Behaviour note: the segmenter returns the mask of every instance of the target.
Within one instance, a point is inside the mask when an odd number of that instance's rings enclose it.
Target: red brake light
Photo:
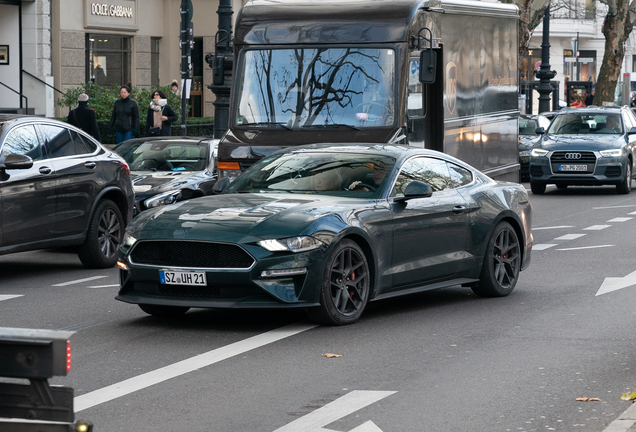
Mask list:
[[[71,368],[71,350],[70,341],[67,341],[67,373],[69,373]]]
[[[130,170],[129,165],[125,162],[121,162],[121,166],[125,173],[129,175],[130,174]]]

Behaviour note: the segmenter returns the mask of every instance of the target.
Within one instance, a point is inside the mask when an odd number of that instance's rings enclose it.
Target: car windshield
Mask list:
[[[533,119],[528,119],[520,118],[519,121],[519,134],[522,135],[536,135],[536,130],[538,126],[537,120]]]
[[[261,193],[265,192],[311,194],[368,198],[372,199],[379,198],[390,177],[396,161],[393,157],[360,153],[342,153],[308,152],[304,151],[279,154],[264,158],[252,166],[228,187],[227,193]]]
[[[242,58],[239,92],[233,122],[237,126],[278,127],[292,130],[306,128],[364,128],[388,126],[394,124],[395,110],[394,84],[395,76],[395,52],[391,49],[359,48],[296,48],[298,49],[254,50],[247,51]]]
[[[595,113],[565,113],[557,116],[552,123],[548,132],[555,135],[574,134],[623,134],[623,126],[620,113],[605,114]]]
[[[178,141],[152,141],[148,142],[130,141],[121,145],[114,150],[126,160],[132,170],[141,171],[201,171],[206,169],[209,158],[209,146],[205,143]]]

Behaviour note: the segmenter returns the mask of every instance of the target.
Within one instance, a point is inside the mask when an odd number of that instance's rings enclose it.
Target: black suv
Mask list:
[[[115,265],[119,246],[123,238],[125,226],[132,218],[134,196],[129,167],[121,157],[106,149],[84,132],[63,122],[32,116],[0,115],[0,254],[55,247],[78,246],[78,255],[82,263],[88,268],[106,268]]]

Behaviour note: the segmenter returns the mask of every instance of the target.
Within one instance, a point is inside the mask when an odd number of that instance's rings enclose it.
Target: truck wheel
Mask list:
[[[114,266],[117,260],[118,250],[123,238],[124,232],[124,221],[119,209],[113,201],[109,200],[104,200],[98,206],[93,215],[89,225],[85,241],[82,245],[78,247],[77,253],[82,263],[88,268],[109,268]]]

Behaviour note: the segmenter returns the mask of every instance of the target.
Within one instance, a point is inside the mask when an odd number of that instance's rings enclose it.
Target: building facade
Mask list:
[[[7,44],[0,46],[0,111],[8,111],[28,107],[30,112],[51,117],[66,115],[66,110],[56,106],[55,100],[68,89],[90,82],[105,86],[118,86],[129,83],[136,87],[151,89],[157,86],[169,85],[176,79],[181,89],[180,10],[181,0],[0,0],[0,40]],[[193,30],[195,42],[192,52],[193,78],[190,94],[191,115],[199,117],[214,117],[214,95],[206,86],[212,82],[212,70],[205,61],[205,54],[214,52],[215,35],[218,29],[218,0],[193,0]],[[240,0],[233,3],[234,17],[242,4]],[[7,59],[3,63],[3,51]]]

